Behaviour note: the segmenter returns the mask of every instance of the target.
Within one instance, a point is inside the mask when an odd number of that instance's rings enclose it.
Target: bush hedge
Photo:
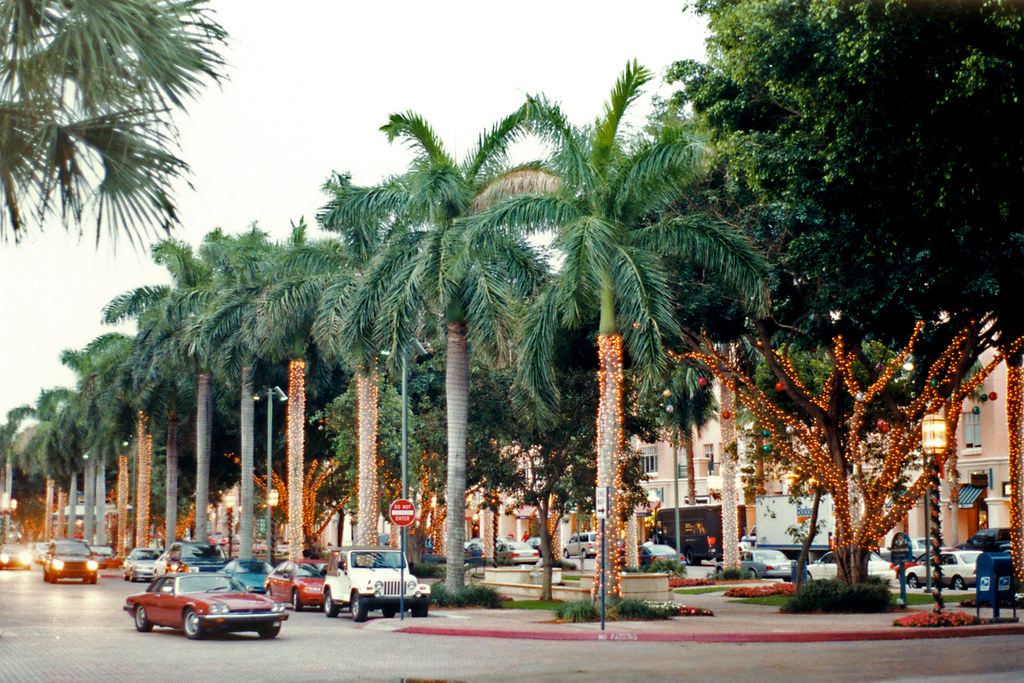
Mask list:
[[[434,606],[441,607],[468,607],[501,608],[501,599],[498,593],[492,588],[484,586],[472,585],[467,586],[453,593],[447,590],[443,583],[436,583],[431,586],[431,601]]]
[[[809,581],[804,583],[797,592],[782,608],[782,612],[795,613],[823,612],[828,613],[869,613],[886,611],[892,603],[893,597],[885,581],[872,576],[866,583],[852,585],[835,579]]]

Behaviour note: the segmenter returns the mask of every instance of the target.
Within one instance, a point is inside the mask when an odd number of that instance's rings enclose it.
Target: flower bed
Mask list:
[[[684,606],[674,602],[659,602],[645,601],[646,604],[657,610],[663,610],[671,612],[678,609],[678,616],[714,616],[712,611],[707,609],[701,608]],[[671,615],[676,617],[676,614]]]
[[[716,582],[710,579],[698,578],[669,577],[669,587],[672,588],[690,587],[711,586],[716,585]]]
[[[724,597],[743,598],[751,598],[764,597],[774,595],[795,595],[796,589],[795,584],[787,582],[782,582],[755,586],[731,588],[723,593]]]
[[[976,616],[960,612],[918,612],[901,617],[893,622],[894,626],[913,627],[942,627],[978,625],[985,622]]]

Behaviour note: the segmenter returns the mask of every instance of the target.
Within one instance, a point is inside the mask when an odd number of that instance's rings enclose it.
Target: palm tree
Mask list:
[[[687,364],[679,364],[674,367],[666,387],[666,412],[665,421],[671,431],[670,437],[674,451],[681,447],[685,449],[688,481],[687,503],[693,505],[696,500],[696,483],[694,469],[694,430],[699,434],[702,428],[715,416],[716,404],[711,388],[711,379],[698,371],[694,366]]]
[[[0,5],[0,32],[4,37],[0,61],[0,196],[0,239],[24,235],[30,224],[54,217],[81,228],[88,210],[97,225],[97,240],[104,223],[114,238],[121,230],[134,242],[138,232],[155,225],[166,231],[178,221],[172,183],[188,172],[188,165],[172,153],[177,136],[172,113],[184,109],[185,100],[196,97],[205,80],[221,81],[225,64],[217,52],[228,36],[214,20],[205,0],[124,1],[113,3],[69,2],[5,2]]]
[[[360,355],[364,360],[383,345],[390,349],[390,362],[398,365],[412,339],[432,320],[443,321],[447,358],[446,377],[448,464],[447,486],[446,587],[455,591],[464,584],[463,556],[470,341],[475,349],[484,353],[507,345],[512,306],[533,288],[544,272],[537,254],[521,240],[500,230],[476,231],[471,242],[460,220],[516,192],[548,190],[554,178],[531,165],[508,170],[507,156],[510,145],[522,136],[523,111],[514,113],[483,134],[462,163],[455,163],[424,118],[410,112],[393,115],[381,129],[391,142],[402,140],[415,154],[407,172],[376,187],[350,188],[347,196],[332,207],[335,225],[351,227],[354,234],[360,234],[359,226],[390,226],[391,236],[368,265],[348,314],[352,338],[366,347]]]
[[[622,121],[652,75],[635,62],[628,64],[612,90],[601,116],[588,128],[578,129],[569,124],[558,107],[542,97],[530,97],[526,107],[533,129],[554,147],[549,164],[561,179],[556,193],[512,196],[473,221],[479,230],[502,224],[532,230],[551,229],[564,260],[552,282],[528,313],[525,322],[518,382],[522,403],[541,414],[549,414],[557,395],[550,363],[557,319],[576,328],[597,313],[600,400],[598,412],[597,487],[607,492],[612,538],[618,538],[622,515],[616,488],[618,460],[622,445],[621,387],[624,346],[636,368],[649,377],[659,376],[664,368],[663,339],[679,330],[673,315],[672,294],[663,255],[683,255],[720,274],[739,291],[758,297],[761,260],[750,242],[721,222],[676,216],[668,211],[702,173],[702,149],[681,130],[665,130],[658,139],[627,136]],[[610,591],[616,595],[620,588],[612,583]]]

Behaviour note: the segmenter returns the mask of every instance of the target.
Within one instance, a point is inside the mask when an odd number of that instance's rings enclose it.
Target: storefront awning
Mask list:
[[[529,519],[533,517],[536,513],[536,507],[529,505],[524,505],[515,511],[515,515],[516,519]]]
[[[959,490],[959,495],[958,504],[960,509],[968,509],[973,507],[975,502],[984,490],[985,488],[968,485],[962,485]]]
[[[644,503],[636,506],[634,510],[635,516],[639,518],[643,517],[647,517],[651,516],[652,512],[652,508],[648,504]]]

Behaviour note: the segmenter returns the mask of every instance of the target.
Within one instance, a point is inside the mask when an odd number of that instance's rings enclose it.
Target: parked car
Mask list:
[[[909,551],[910,551],[909,557],[916,558],[927,550],[926,537],[910,537]],[[886,547],[879,549],[879,555],[885,560],[891,562],[891,548]]]
[[[49,543],[44,541],[42,542],[33,542],[30,547],[33,555],[33,560],[34,564],[42,565],[44,557],[46,553]]]
[[[483,541],[478,538],[474,538],[464,543],[464,557],[465,563],[471,566],[482,566],[484,562],[483,557]]]
[[[290,603],[294,610],[298,611],[308,606],[319,608],[323,607],[324,577],[326,570],[326,562],[321,560],[304,559],[295,561],[286,561],[279,564],[265,579],[265,589],[268,595],[276,600]]]
[[[816,560],[807,565],[807,572],[814,580],[836,578],[838,574],[834,551],[829,551]],[[889,562],[885,561],[876,551],[869,554],[868,567],[868,575],[879,577],[887,581],[891,581],[896,578],[896,573]]]
[[[221,631],[256,631],[261,638],[273,638],[278,635],[282,622],[288,618],[285,603],[276,603],[266,596],[251,593],[231,577],[221,573],[175,573],[155,579],[145,592],[127,597],[124,609],[132,616],[137,630],[148,633],[155,626],[183,629],[189,639],[200,639],[206,632]]]
[[[943,585],[948,586],[955,590],[963,590],[976,584],[976,565],[978,557],[982,554],[981,551],[969,550],[941,551],[942,568],[941,581]]]
[[[93,545],[91,548],[95,557],[99,561],[101,569],[119,568],[122,563],[120,559],[116,557],[114,550],[111,546],[101,546]]]
[[[28,546],[21,544],[11,543],[0,546],[0,569],[23,569],[27,570],[31,569],[32,559],[32,553]]]
[[[964,544],[957,546],[958,549],[975,550],[982,552],[1009,552],[1010,548],[1010,532],[1009,528],[994,527],[990,528],[980,529]]]
[[[97,584],[99,562],[93,555],[89,545],[80,539],[65,539],[51,541],[44,557],[43,566],[43,581],[53,583],[66,579],[79,579],[86,583]]]
[[[496,562],[501,563],[524,564],[532,564],[537,562],[540,557],[540,552],[528,544],[524,542],[507,539],[498,539],[495,544],[495,554]]]
[[[639,560],[640,566],[646,566],[657,560],[674,560],[678,561],[680,558],[679,553],[672,547],[668,545],[651,543],[645,543],[640,546],[639,551]]]
[[[181,541],[175,541],[170,546],[154,563],[154,576],[158,577],[169,573],[186,572],[215,572],[221,570],[228,560],[221,546],[211,544]]]
[[[782,551],[775,549],[757,549],[748,551],[742,551],[740,555],[741,569],[751,572],[755,578],[779,578],[787,580],[792,579],[792,561]],[[720,562],[716,567],[716,571],[721,571],[723,566]]]
[[[577,555],[582,558],[587,557],[596,557],[598,550],[598,540],[596,532],[578,532],[571,535],[563,550],[563,555],[566,559]]]
[[[158,549],[143,547],[137,547],[130,551],[122,564],[124,580],[133,582],[141,580],[148,581],[153,579],[155,561],[160,557],[161,553]]]
[[[410,610],[413,617],[428,617],[430,598],[430,586],[419,582],[410,572],[405,558],[399,550],[383,547],[349,547],[331,550],[324,582],[324,610],[327,617],[337,617],[342,608],[348,608],[355,622],[365,621],[370,611],[380,609],[385,618],[394,617],[404,600],[404,607]],[[401,580],[404,572],[404,584]]]
[[[266,593],[266,579],[273,569],[267,562],[260,560],[245,560],[235,559],[228,562],[224,567],[222,571],[236,580],[251,592]]]
[[[535,549],[539,552],[541,552],[541,539],[538,535],[527,538],[526,543]]]

